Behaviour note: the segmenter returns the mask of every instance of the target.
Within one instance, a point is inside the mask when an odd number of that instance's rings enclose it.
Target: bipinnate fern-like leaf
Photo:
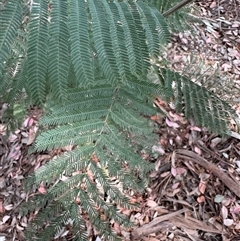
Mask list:
[[[176,31],[181,32],[186,30],[187,29],[191,29],[189,25],[189,24],[191,20],[198,21],[199,21],[197,18],[192,15],[189,14],[190,10],[192,10],[192,8],[190,9],[189,5],[187,5],[183,7],[172,13],[166,17],[166,20],[170,29],[175,32]],[[146,3],[157,8],[160,12],[162,14],[166,13],[169,10],[178,4],[184,1],[182,0],[144,0],[142,1]]]
[[[51,89],[55,98],[62,100],[66,99],[67,94],[68,78],[67,79],[70,65],[69,48],[69,40],[68,17],[68,7],[66,1],[62,1],[54,0],[52,2],[51,23],[49,31],[51,34],[49,41],[48,66],[49,78]]]
[[[157,56],[161,47],[169,40],[169,32],[165,20],[157,10],[139,1],[120,2],[116,1],[80,1],[76,0],[67,2],[55,0],[50,3],[46,0],[38,0],[31,2],[29,10],[30,15],[26,16],[28,33],[27,46],[27,52],[21,56],[27,59],[21,69],[25,69],[24,78],[24,87],[33,104],[43,104],[49,91],[59,100],[64,100],[68,86],[83,87],[90,87],[95,85],[100,78],[112,84],[120,80],[124,82],[130,75],[137,76],[146,75],[150,64],[150,57]],[[10,52],[11,46],[18,35],[19,28],[22,24],[23,12],[22,8],[26,7],[23,1],[9,1],[1,7],[5,10],[1,15],[3,26],[0,35],[0,44],[1,74],[6,73],[5,81],[0,81],[6,84],[5,89],[11,88],[7,79],[10,71],[6,63],[12,59]],[[68,77],[72,65],[74,73],[74,80]]]
[[[94,86],[94,72],[93,53],[94,55],[93,48],[93,42],[90,36],[91,29],[90,18],[90,13],[88,10],[88,1],[83,1],[74,0],[70,2],[69,11],[70,9],[69,20],[70,37],[71,55],[72,61],[77,79],[77,86],[83,87]]]
[[[17,36],[17,32],[20,26],[23,15],[23,9],[22,4],[20,0],[15,0],[17,1],[8,1],[5,3],[1,3],[0,9],[1,7],[0,22],[1,26],[0,27],[0,78],[2,77],[2,73],[9,57],[11,53],[11,48],[14,41]],[[1,10],[4,9],[4,11]]]
[[[44,0],[37,0],[32,3],[31,10],[29,25],[29,37],[28,41],[27,64],[27,82],[26,89],[28,93],[31,97],[33,103],[41,104],[45,101],[46,97],[46,81],[48,66],[48,60],[47,56],[48,46],[48,2]]]
[[[32,97],[32,102],[37,104],[44,103],[46,96],[50,90],[57,99],[63,100],[66,95],[66,89],[74,83],[75,87],[80,87],[89,88],[95,85],[100,76],[104,76],[103,80],[109,83],[114,84],[120,80],[124,82],[130,76],[146,76],[150,65],[150,57],[157,56],[161,46],[167,42],[169,38],[169,33],[166,22],[159,12],[140,1],[129,1],[125,2],[109,1],[80,1],[76,0],[67,2],[55,0],[50,4],[45,0],[38,0],[33,2],[31,9],[30,20],[28,25],[29,31],[27,58],[27,72],[26,87],[27,93]],[[69,69],[72,65],[75,76],[74,81],[68,78]]]
[[[38,137],[35,144],[35,151],[43,151],[60,148],[64,151],[67,145],[72,151],[66,152],[42,166],[26,179],[26,191],[35,190],[42,186],[46,188],[46,193],[36,195],[21,206],[21,210],[23,214],[40,210],[27,229],[26,236],[28,240],[49,240],[60,237],[66,231],[76,240],[89,240],[86,227],[90,222],[105,240],[119,240],[111,227],[109,219],[128,227],[132,225],[129,219],[120,212],[121,208],[127,209],[136,208],[135,204],[130,202],[129,190],[143,191],[147,184],[147,174],[153,166],[139,156],[141,150],[151,149],[151,142],[147,143],[143,139],[155,139],[153,132],[154,128],[145,117],[153,115],[157,110],[153,107],[153,98],[159,94],[168,102],[172,101],[178,111],[184,111],[187,118],[192,118],[199,124],[221,134],[226,133],[227,128],[226,124],[232,114],[228,105],[203,87],[180,75],[169,70],[154,68],[153,64],[169,38],[169,28],[159,10],[166,10],[172,1],[141,1],[73,0],[69,1],[57,0],[38,0],[30,1],[28,7],[25,1],[10,0],[0,4],[4,11],[0,15],[0,20],[4,23],[0,33],[0,83],[6,90],[7,100],[13,100],[17,93],[23,92],[30,103],[44,106],[46,112],[40,123],[44,130]],[[152,70],[159,80],[150,81],[149,75]],[[25,7],[29,10],[25,19],[22,11]],[[18,53],[17,49],[20,44],[24,45]],[[28,37],[21,37],[22,32],[27,33]],[[179,14],[174,15],[179,21]],[[4,92],[0,91],[2,97]]]
[[[162,96],[166,98],[164,99],[169,102],[171,99],[175,107],[178,112],[184,112],[186,118],[194,120],[196,124],[209,128],[209,130],[222,135],[226,135],[230,133],[228,133],[230,121],[233,119],[237,120],[238,119],[234,111],[227,102],[219,98],[213,93],[209,91],[203,86],[196,84],[187,78],[183,76],[178,73],[164,69],[159,70],[159,78],[163,81],[161,81],[163,89],[162,90]]]
[[[147,183],[146,174],[152,167],[135,152],[133,140],[144,135],[152,135],[153,129],[149,126],[148,121],[142,114],[155,114],[155,109],[147,104],[151,93],[146,91],[140,95],[135,95],[140,92],[137,85],[131,87],[123,85],[120,80],[119,86],[103,85],[93,87],[87,93],[84,88],[72,90],[67,97],[68,101],[63,104],[57,104],[50,108],[50,113],[41,119],[41,124],[56,127],[49,130],[38,137],[35,148],[39,151],[71,145],[73,150],[41,167],[27,180],[26,185],[28,191],[34,186],[45,185],[50,186],[46,195],[38,195],[32,199],[33,207],[29,203],[21,210],[34,211],[36,203],[42,210],[30,226],[30,236],[34,232],[39,234],[43,227],[40,220],[48,220],[50,215],[53,222],[49,224],[48,231],[52,227],[51,231],[42,233],[45,240],[67,225],[66,221],[56,221],[69,210],[68,206],[64,209],[61,205],[74,205],[78,201],[79,214],[86,212],[88,213],[91,222],[99,232],[109,240],[117,239],[108,224],[103,220],[102,215],[113,219],[118,223],[126,226],[130,225],[128,219],[119,213],[118,207],[133,208],[123,191],[130,189],[141,191],[145,188]],[[156,92],[157,85],[152,84],[150,89],[152,93]],[[80,217],[76,214],[71,217],[74,225],[74,220]],[[104,198],[105,193],[112,202],[108,203]],[[114,186],[116,179],[119,183],[119,189]],[[49,207],[51,207],[51,216],[49,212]],[[139,106],[134,106],[137,101]],[[94,108],[98,112],[93,112]],[[129,135],[133,136],[130,140]],[[58,223],[59,227],[54,224]]]
[[[20,57],[23,53],[20,44],[21,46],[22,40],[25,36],[21,36],[22,32],[19,28],[24,17],[24,10],[20,0],[15,1],[9,1],[1,3],[0,10],[1,11],[0,18],[0,97],[4,98],[4,99],[8,98],[7,94],[12,87],[13,83],[12,79],[15,78],[18,73],[20,64],[22,62]],[[14,81],[16,85],[17,81]]]

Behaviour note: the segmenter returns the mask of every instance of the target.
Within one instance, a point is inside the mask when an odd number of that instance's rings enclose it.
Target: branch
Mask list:
[[[136,229],[132,232],[132,236],[133,240],[140,240],[140,238],[141,236],[150,234],[156,232],[160,231],[162,229],[172,228],[172,224],[168,222],[171,218],[175,217],[175,216],[187,211],[185,208],[180,210],[161,216],[156,218],[152,221],[150,223],[143,225],[143,226]]]
[[[164,18],[165,17],[169,16],[169,15],[183,7],[187,4],[193,1],[194,0],[184,0],[172,8],[163,13]]]
[[[233,193],[240,198],[240,195],[239,182],[236,181],[231,178],[225,173],[216,166],[217,165],[212,164],[202,157],[191,151],[190,151],[183,149],[180,149],[176,150],[177,157],[181,158],[184,160],[186,160],[194,162],[203,167],[211,173],[212,173],[220,180],[225,184],[225,186],[229,188]]]

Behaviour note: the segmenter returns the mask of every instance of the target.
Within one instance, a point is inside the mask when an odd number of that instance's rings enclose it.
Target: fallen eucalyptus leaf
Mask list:
[[[10,216],[9,215],[5,215],[2,220],[3,224],[7,222],[8,219],[9,221]]]
[[[224,225],[229,227],[230,226],[232,225],[234,221],[231,219],[224,219],[223,221]]]
[[[224,196],[223,195],[219,195],[219,194],[215,196],[214,201],[216,203],[220,203],[224,200]]]
[[[13,209],[13,204],[10,204],[4,207],[6,211],[7,209],[8,211]]]

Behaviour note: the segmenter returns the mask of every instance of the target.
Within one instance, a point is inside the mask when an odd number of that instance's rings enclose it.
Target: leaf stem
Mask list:
[[[193,1],[194,0],[184,0],[178,4],[165,12],[163,14],[164,17],[168,17],[169,15],[183,7],[187,4]]]

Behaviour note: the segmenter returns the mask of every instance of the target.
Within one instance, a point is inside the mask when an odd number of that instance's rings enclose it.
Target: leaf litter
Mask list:
[[[240,177],[240,152],[239,135],[233,123],[231,138],[224,138],[210,133],[204,128],[196,126],[192,121],[188,122],[181,121],[180,118],[173,118],[174,109],[171,105],[167,105],[160,99],[156,99],[156,105],[167,115],[166,119],[151,118],[159,125],[159,143],[164,151],[155,162],[155,169],[150,175],[152,182],[146,200],[147,205],[150,199],[153,206],[145,205],[139,213],[147,213],[149,217],[146,224],[139,223],[140,227],[133,231],[133,237],[137,240],[215,240],[240,241],[239,205],[240,199],[239,185]],[[194,36],[189,32],[174,34],[166,56],[174,69],[189,76],[194,80],[194,71],[198,69],[197,74],[202,74],[210,86],[215,86],[211,89],[216,92],[217,86],[226,91],[218,93],[221,98],[232,100],[232,106],[240,114],[240,107],[239,103],[240,65],[240,0],[210,0],[202,1],[195,1],[200,9],[200,16],[202,23],[193,25],[195,32]],[[187,209],[183,213],[156,224],[154,220],[159,217],[163,218],[168,213],[173,213],[183,209]],[[165,211],[157,213],[158,208]],[[212,84],[211,79],[217,83]],[[235,216],[234,209],[237,213]]]

